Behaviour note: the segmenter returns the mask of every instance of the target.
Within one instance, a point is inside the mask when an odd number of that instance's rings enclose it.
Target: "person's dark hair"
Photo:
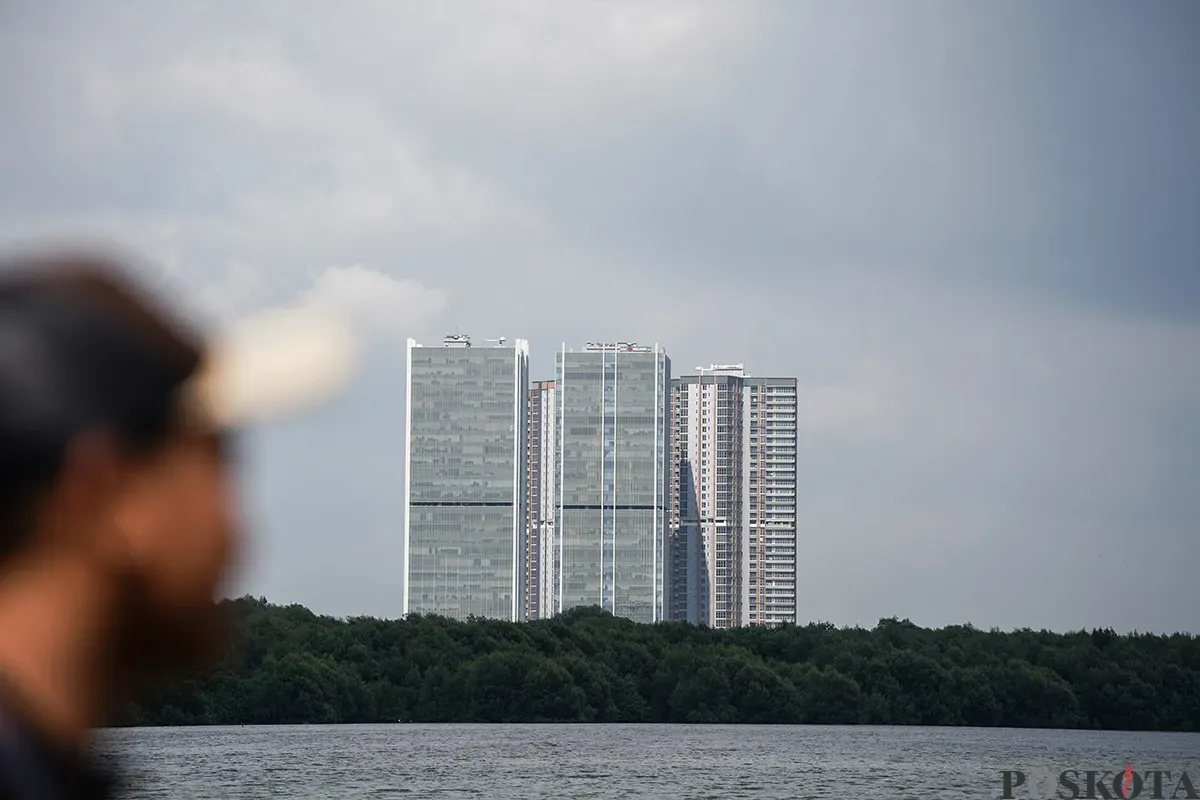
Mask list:
[[[114,262],[101,259],[34,257],[0,266],[0,561],[22,548],[33,525],[41,499],[57,477],[71,441],[86,430],[103,429],[132,451],[152,450],[169,435],[174,420],[176,390],[198,367],[202,353],[197,341],[182,325],[157,312],[149,298],[138,292]]]

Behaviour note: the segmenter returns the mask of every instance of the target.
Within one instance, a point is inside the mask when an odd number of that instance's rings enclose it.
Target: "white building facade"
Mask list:
[[[527,602],[524,618],[528,620],[548,618],[558,611],[557,593],[559,544],[555,524],[558,497],[557,486],[558,471],[557,460],[558,440],[557,435],[558,403],[555,380],[534,382],[529,392],[528,424],[527,507],[525,577]]]
[[[742,364],[699,367],[696,374],[672,381],[673,419],[673,476],[670,551],[671,618],[722,628],[795,622],[797,577],[796,478],[796,380],[792,378],[760,378],[747,376]]]

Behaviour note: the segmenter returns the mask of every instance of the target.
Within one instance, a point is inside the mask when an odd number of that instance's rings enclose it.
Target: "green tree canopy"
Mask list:
[[[235,620],[237,634],[215,671],[170,687],[131,711],[131,724],[214,724],[433,721],[520,722],[622,721],[712,723],[908,724],[1175,730],[1200,731],[1200,638],[1189,635],[1117,634],[1110,630],[1061,634],[1044,631],[985,632],[968,625],[929,630],[905,620],[886,619],[870,630],[819,624],[719,631],[680,623],[639,625],[595,609],[577,609],[550,620],[518,624],[484,620],[461,622],[419,614],[397,621],[325,618],[298,606],[280,607],[249,597],[223,603]]]

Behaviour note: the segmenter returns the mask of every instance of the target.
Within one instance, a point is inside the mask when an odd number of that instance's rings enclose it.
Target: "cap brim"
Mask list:
[[[241,321],[214,339],[201,367],[185,391],[190,412],[214,428],[233,429],[284,419],[328,402],[346,388],[360,367],[360,349],[357,337],[342,317],[313,309],[272,312]]]

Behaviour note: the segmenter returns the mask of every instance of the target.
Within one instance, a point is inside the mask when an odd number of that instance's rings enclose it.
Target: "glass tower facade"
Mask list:
[[[560,550],[557,599],[558,610],[598,605],[618,616],[644,623],[664,619],[664,539],[669,505],[670,361],[657,345],[652,348],[629,343],[591,343],[581,352],[562,350],[557,357],[559,505],[556,522]]]
[[[462,620],[470,616],[517,620],[525,603],[523,574],[526,483],[526,427],[528,380],[528,344],[520,339],[513,345],[473,347],[466,336],[448,336],[441,346],[423,346],[408,340],[404,547],[406,570],[404,613],[438,614]]]

